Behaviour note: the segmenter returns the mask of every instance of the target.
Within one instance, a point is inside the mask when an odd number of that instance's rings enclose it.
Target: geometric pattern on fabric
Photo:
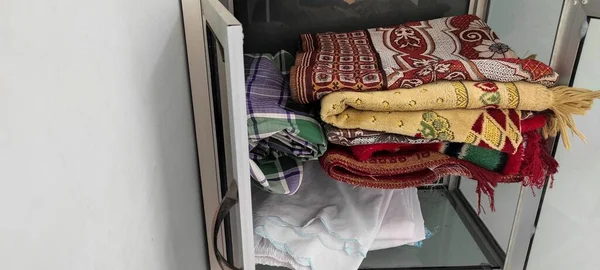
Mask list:
[[[511,114],[516,114],[514,110],[487,110],[482,112],[473,125],[471,131],[467,137],[466,143],[494,149],[502,149],[503,152],[511,153],[515,151],[522,141],[522,137],[520,133],[519,123],[512,122],[516,118]]]
[[[558,80],[558,75],[549,66],[534,59],[519,59],[511,48],[500,41],[495,33],[485,22],[473,15],[461,15],[425,21],[409,22],[398,26],[374,28],[344,33],[302,34],[301,39],[302,49],[296,56],[296,61],[291,70],[291,89],[294,100],[301,103],[308,103],[316,101],[328,93],[339,91],[374,91],[404,88],[411,88],[441,80],[454,81],[489,81],[508,82],[525,81],[551,87]]]

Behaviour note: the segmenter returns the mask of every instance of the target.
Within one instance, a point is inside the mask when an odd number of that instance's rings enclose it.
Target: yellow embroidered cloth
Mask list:
[[[515,153],[522,140],[520,125],[520,111],[491,109],[485,110],[442,110],[428,111],[394,112],[360,111],[352,108],[347,108],[343,113],[326,117],[323,121],[340,128],[357,128],[406,135],[421,138],[435,139],[444,141],[468,143],[509,153]]]
[[[589,110],[595,98],[600,98],[600,92],[562,86],[549,88],[542,85],[525,82],[503,82],[439,81],[413,88],[371,92],[358,92],[344,91],[327,94],[321,101],[321,117],[323,121],[339,128],[356,128],[415,136],[421,135],[425,138],[476,144],[483,140],[490,148],[506,152],[504,139],[509,138],[512,143],[521,144],[520,136],[512,135],[513,131],[520,134],[520,129],[514,130],[520,121],[512,121],[515,127],[501,122],[491,125],[499,128],[481,127],[493,132],[486,138],[484,130],[476,131],[475,120],[483,117],[483,121],[490,117],[483,116],[490,113],[485,109],[501,109],[502,114],[509,116],[509,109],[535,111],[553,110],[554,115],[550,117],[543,133],[547,136],[554,136],[558,131],[562,132],[565,144],[568,148],[569,142],[565,131],[570,128],[574,133],[583,138],[583,136],[574,125],[572,114],[583,114]],[[434,124],[443,132],[429,132],[431,128],[424,128],[425,123],[432,122],[425,119],[437,119]]]

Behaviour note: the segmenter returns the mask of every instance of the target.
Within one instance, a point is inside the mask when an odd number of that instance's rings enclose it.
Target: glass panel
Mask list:
[[[468,13],[469,0],[464,0],[234,0],[234,14],[242,22],[244,30],[244,52],[275,52],[282,49],[295,53],[298,45],[298,38],[300,34],[333,31],[348,31],[383,26],[397,25],[405,22],[423,20]]]
[[[219,168],[219,175],[221,188],[221,197],[224,197],[228,187],[227,179],[231,179],[232,172],[226,168],[226,164],[231,161],[231,157],[225,154],[231,147],[230,143],[224,139],[229,130],[228,125],[228,119],[223,116],[222,108],[227,108],[226,97],[221,95],[221,88],[226,89],[227,82],[224,75],[224,68],[222,62],[222,49],[213,31],[207,25],[206,30],[208,52],[207,54],[209,62],[211,87],[212,91],[211,95],[213,103],[213,107],[215,131],[218,154],[217,156]],[[225,218],[223,230],[226,243],[232,243],[231,221],[229,216]],[[228,244],[225,251],[228,261],[233,262],[233,254],[232,245]]]
[[[457,269],[480,269],[483,265],[491,267],[491,265],[457,212],[464,210],[455,208],[448,197],[449,192],[443,189],[435,189],[431,190],[419,190],[419,197],[425,224],[434,234],[430,239],[425,240],[421,248],[408,246],[369,252],[360,269],[426,267],[457,267]]]

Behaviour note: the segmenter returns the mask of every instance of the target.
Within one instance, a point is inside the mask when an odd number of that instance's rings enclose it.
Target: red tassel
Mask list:
[[[545,166],[544,165],[547,174],[550,178],[551,180],[550,184],[550,188],[553,188],[554,180],[555,180],[554,176],[558,171],[559,164],[557,160],[552,157],[548,151],[545,149],[547,149],[546,145],[546,141],[542,139],[541,142],[542,149],[541,152],[541,158]]]
[[[494,177],[486,170],[477,166],[465,162],[462,166],[466,166],[471,173],[471,178],[477,181],[477,186],[476,191],[478,195],[478,215],[480,215],[482,210],[486,213],[481,204],[481,199],[483,193],[488,196],[490,203],[490,208],[493,213],[495,209],[494,188],[497,186],[498,180]]]
[[[526,137],[526,144],[523,163],[521,169],[521,174],[523,177],[523,185],[535,187],[539,189],[544,186],[545,178],[544,165],[541,158],[541,148],[540,141],[541,137],[539,133],[535,131],[531,132],[524,134]]]
[[[526,144],[523,163],[521,169],[521,174],[523,177],[523,186],[532,186],[532,192],[534,187],[538,189],[542,189],[546,181],[547,177],[554,179],[554,174],[557,173],[558,163],[546,150],[545,141],[537,130],[523,134],[526,136]]]

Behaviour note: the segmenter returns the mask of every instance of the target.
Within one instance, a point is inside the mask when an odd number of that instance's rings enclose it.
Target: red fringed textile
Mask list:
[[[554,181],[554,176],[558,171],[558,162],[547,152],[545,141],[537,131],[533,131],[524,134],[527,144],[526,146],[520,173],[523,180],[522,182],[524,186],[529,186],[541,189],[545,183],[548,176]]]
[[[350,149],[354,156],[359,161],[366,161],[376,154],[381,155],[388,153],[408,153],[420,151],[436,151],[460,159],[470,162],[485,169],[509,175],[519,174],[523,157],[523,145],[519,146],[514,154],[510,154],[495,150],[480,147],[463,143],[457,143],[441,142],[439,143],[420,144],[398,143],[385,143],[351,146]],[[538,129],[545,125],[545,115],[539,115],[521,121],[522,132],[526,132]]]
[[[349,148],[354,156],[358,161],[365,161],[371,158],[374,154],[385,155],[391,153],[409,153],[419,151],[438,151],[443,143],[419,144],[411,144],[389,143],[383,143],[379,144],[362,145],[354,146],[349,147]]]
[[[463,176],[478,181],[477,190],[479,203],[481,207],[481,195],[487,195],[490,199],[490,207],[494,212],[494,188],[499,183],[508,183],[521,182],[526,186],[542,188],[548,176],[552,177],[557,172],[558,162],[546,151],[545,142],[536,129],[545,124],[545,116],[537,116],[523,122],[526,132],[524,133],[525,143],[520,147],[522,151],[511,160],[514,174],[505,174],[499,173],[479,167],[468,161],[452,157],[437,151],[437,144],[415,145],[382,144],[368,145],[361,147],[332,147],[321,157],[320,162],[327,173],[334,179],[358,186],[389,189],[398,189],[421,186],[433,182],[442,177],[449,175]],[[385,151],[386,153],[373,154],[380,151]]]
[[[449,175],[458,175],[473,179],[478,181],[478,194],[488,195],[493,209],[493,188],[499,183],[519,182],[521,177],[515,175],[504,175],[484,169],[462,160],[454,158],[438,152],[430,151],[424,151],[409,153],[394,153],[387,155],[372,156],[368,161],[359,161],[354,158],[347,148],[335,147],[328,150],[319,160],[327,173],[334,179],[354,185],[367,187],[389,189],[398,189],[421,186],[433,182],[442,177]]]

